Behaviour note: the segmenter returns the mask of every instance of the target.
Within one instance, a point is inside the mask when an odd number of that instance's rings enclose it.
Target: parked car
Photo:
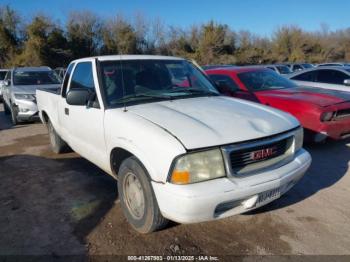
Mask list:
[[[318,67],[308,70],[301,72],[296,73],[289,76],[289,79],[293,80],[297,84],[303,86],[313,87],[320,88],[350,92],[350,66],[348,67]]]
[[[292,72],[295,72],[304,70],[309,69],[314,67],[314,65],[309,63],[289,63],[285,65],[288,66]]]
[[[322,64],[318,64],[317,67],[331,67],[335,66],[338,67],[344,67],[342,66],[349,67],[350,65],[350,63],[324,63]]]
[[[246,67],[244,68],[235,68],[215,69],[206,71],[210,78],[217,83],[219,90],[224,94],[234,97],[253,101],[279,109],[289,113],[296,117],[301,123],[306,130],[307,139],[317,142],[323,141],[328,137],[335,139],[342,139],[350,136],[350,94],[343,92],[333,91],[321,89],[297,87],[295,83],[281,76],[270,70],[257,67]]]
[[[8,71],[7,69],[0,69],[0,103],[3,99],[2,98],[2,90],[3,82]]]
[[[10,70],[7,74],[2,84],[4,106],[5,114],[11,114],[12,123],[15,125],[19,122],[26,121],[31,121],[39,119],[38,110],[36,102],[36,89],[40,88],[44,88],[56,90],[60,87],[61,80],[59,78],[49,67],[23,67],[21,68],[15,68]]]
[[[60,67],[56,68],[54,70],[57,75],[58,75],[62,80],[66,71],[66,68]]]
[[[265,65],[261,66],[272,70],[281,75],[288,75],[292,73],[292,72],[288,66],[281,64],[274,64],[272,65]]]
[[[37,90],[38,105],[41,119],[48,127],[52,149],[58,153],[63,152],[68,146],[118,180],[118,192],[122,209],[128,221],[138,232],[147,233],[162,228],[169,219],[183,224],[217,219],[252,210],[272,201],[290,189],[303,175],[310,165],[311,157],[302,147],[303,132],[298,121],[290,115],[275,109],[246,101],[221,96],[200,68],[184,59],[173,57],[155,56],[120,55],[79,59],[71,62],[67,70],[60,93]],[[181,67],[187,77],[186,81],[175,81],[170,69]]]

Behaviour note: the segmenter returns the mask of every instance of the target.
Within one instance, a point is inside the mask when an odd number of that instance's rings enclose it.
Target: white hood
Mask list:
[[[128,107],[128,111],[144,118],[165,129],[179,140],[184,145],[186,149],[194,149],[227,144],[265,137],[287,131],[298,126],[299,122],[295,118],[288,114],[272,108],[243,100],[219,96],[221,97],[205,97],[173,100],[139,105]]]

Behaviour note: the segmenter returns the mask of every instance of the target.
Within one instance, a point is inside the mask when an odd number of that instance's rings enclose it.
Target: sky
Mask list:
[[[319,30],[324,23],[331,30],[342,29],[350,26],[349,11],[350,13],[350,0],[255,0],[146,0],[0,0],[0,6],[4,5],[8,5],[19,12],[28,20],[37,13],[45,14],[58,21],[64,23],[66,18],[70,11],[91,11],[102,17],[112,17],[117,14],[122,14],[128,18],[132,18],[135,14],[140,13],[149,19],[156,18],[160,18],[165,24],[170,25],[185,27],[195,24],[199,25],[210,20],[229,25],[234,30],[248,30],[261,36],[270,36],[279,26],[286,25],[297,25],[308,31]]]

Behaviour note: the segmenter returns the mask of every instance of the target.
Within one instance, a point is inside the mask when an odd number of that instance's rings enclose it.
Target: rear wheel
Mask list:
[[[66,142],[58,135],[53,126],[49,119],[47,124],[49,133],[50,142],[53,152],[57,153],[58,154],[65,153],[70,151],[70,149]]]
[[[164,228],[169,221],[163,217],[159,209],[149,178],[148,173],[138,159],[134,157],[130,157],[122,163],[118,173],[118,191],[123,212],[127,219],[134,229],[141,233],[149,233]]]

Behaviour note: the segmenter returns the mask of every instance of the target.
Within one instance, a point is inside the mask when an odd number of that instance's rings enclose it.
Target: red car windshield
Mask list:
[[[291,81],[279,75],[273,71],[269,70],[260,70],[258,71],[253,71],[240,73],[237,75],[241,81],[249,90],[254,91],[258,91],[278,89],[291,88],[296,87],[296,84],[295,84]]]

